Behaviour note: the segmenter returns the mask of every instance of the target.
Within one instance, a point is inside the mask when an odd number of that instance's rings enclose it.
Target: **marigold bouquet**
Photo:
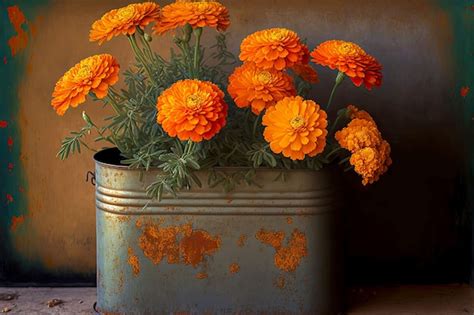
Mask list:
[[[125,88],[118,90],[114,86],[119,80],[120,67],[116,59],[108,54],[95,55],[82,60],[63,75],[55,85],[51,104],[58,115],[64,115],[70,107],[76,107],[85,101],[88,95],[113,108],[114,114],[106,119],[100,127],[84,111],[82,116],[86,124],[80,131],[71,133],[62,143],[58,156],[63,160],[83,147],[93,150],[84,139],[94,130],[98,135],[95,141],[105,142],[119,149],[123,164],[146,171],[155,166],[163,171],[147,189],[150,197],[160,199],[164,192],[174,194],[193,185],[202,185],[194,171],[209,170],[209,185],[214,186],[221,185],[229,191],[238,183],[256,184],[254,178],[257,167],[280,168],[284,179],[285,169],[305,169],[318,170],[328,164],[337,163],[360,174],[364,185],[374,183],[391,165],[390,146],[383,138],[373,118],[366,112],[352,105],[339,110],[332,124],[326,115],[337,87],[348,77],[356,87],[364,86],[369,90],[382,84],[381,64],[355,43],[338,40],[329,40],[317,46],[312,52],[294,31],[282,27],[258,31],[246,37],[241,43],[239,59],[244,62],[229,75],[225,70],[239,61],[227,49],[225,32],[231,24],[227,7],[216,1],[177,0],[161,8],[154,2],[135,3],[106,13],[92,25],[89,39],[101,44],[117,36],[126,36],[137,61],[123,73]],[[312,85],[318,83],[319,77],[310,62],[337,71],[334,87],[325,106],[307,97]],[[169,32],[174,32],[174,44],[168,60],[153,51],[150,44],[154,37]],[[205,29],[216,29],[215,44],[207,49],[200,43]],[[218,169],[223,166],[242,167],[231,175]]]

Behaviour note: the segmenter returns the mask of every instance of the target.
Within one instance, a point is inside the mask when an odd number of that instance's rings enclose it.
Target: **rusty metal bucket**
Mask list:
[[[160,202],[147,199],[144,188],[157,174],[158,170],[147,173],[140,180],[140,171],[130,170],[126,167],[107,163],[104,159],[112,153],[106,150],[96,154],[97,278],[98,301],[97,308],[100,312],[118,314],[175,314],[337,314],[341,308],[341,252],[339,219],[340,197],[332,171],[328,170],[317,172],[302,170],[288,171],[286,181],[274,181],[280,171],[267,169],[257,171],[257,181],[263,187],[240,185],[231,193],[224,193],[221,187],[212,188],[205,186],[180,193],[177,199],[167,196]],[[207,183],[207,174],[203,172],[198,174],[203,183]],[[223,169],[231,173],[238,169]]]

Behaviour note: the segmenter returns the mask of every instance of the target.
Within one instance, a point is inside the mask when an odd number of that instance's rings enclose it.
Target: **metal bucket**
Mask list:
[[[336,314],[341,310],[341,250],[339,218],[340,198],[332,170],[317,172],[302,170],[287,171],[287,181],[274,181],[280,171],[267,169],[257,171],[257,181],[262,187],[239,185],[232,193],[225,193],[221,187],[212,188],[205,186],[181,192],[176,200],[168,195],[160,202],[147,199],[144,188],[160,171],[153,170],[140,179],[140,172],[123,166],[109,164],[103,159],[111,153],[106,150],[96,154],[97,274],[98,310],[103,313],[124,314]],[[203,183],[207,183],[207,172],[197,174]],[[223,169],[230,174],[238,169]]]

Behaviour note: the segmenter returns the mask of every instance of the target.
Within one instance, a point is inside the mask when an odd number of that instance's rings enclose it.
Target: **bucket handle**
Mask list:
[[[89,179],[91,183],[94,187],[96,184],[96,180],[95,173],[91,171],[88,171],[86,174],[86,182],[89,182]]]

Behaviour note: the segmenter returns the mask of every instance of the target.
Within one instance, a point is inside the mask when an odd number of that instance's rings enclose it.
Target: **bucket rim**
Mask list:
[[[217,170],[229,171],[236,170],[246,170],[253,169],[257,171],[272,171],[277,172],[296,173],[300,172],[320,174],[335,167],[333,165],[329,165],[319,170],[311,170],[306,168],[296,169],[273,168],[269,167],[263,167],[255,168],[248,166],[222,166],[211,168]],[[103,149],[94,154],[93,158],[96,164],[102,167],[106,167],[106,168],[141,172],[146,170],[144,168],[140,168],[132,169],[127,165],[122,164],[110,163],[101,160],[101,156],[106,152],[110,152],[115,151],[119,154],[121,153],[117,147]],[[151,167],[149,171],[159,170],[159,168],[155,167]],[[209,171],[207,170],[197,170],[200,171]]]

